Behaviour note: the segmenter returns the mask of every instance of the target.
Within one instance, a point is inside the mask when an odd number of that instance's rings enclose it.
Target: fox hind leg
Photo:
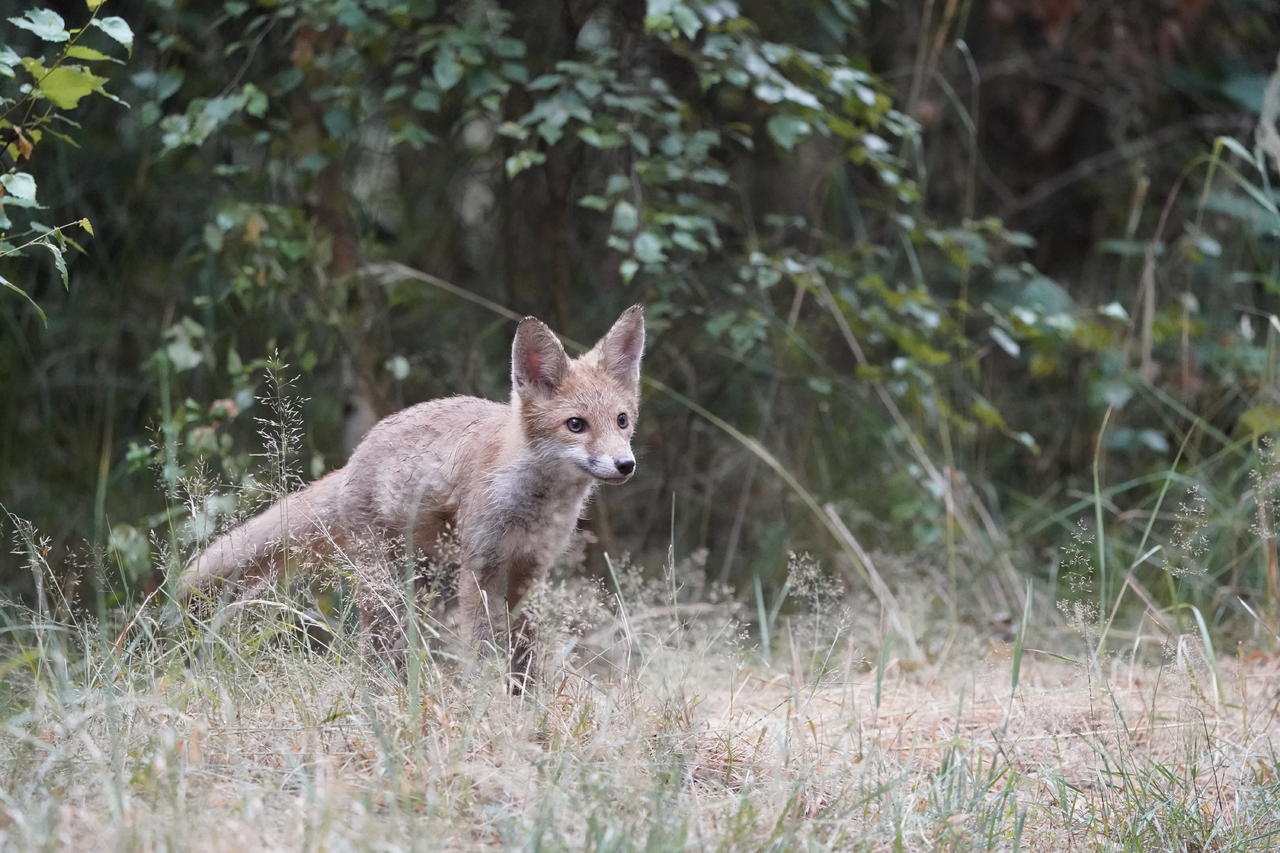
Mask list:
[[[405,551],[402,545],[394,544],[387,539],[371,535],[360,539],[352,555],[355,574],[355,593],[360,625],[359,644],[362,656],[368,660],[387,658],[399,669],[404,665],[408,634],[408,619],[412,617],[412,606],[406,600],[406,584],[400,579],[405,569]]]

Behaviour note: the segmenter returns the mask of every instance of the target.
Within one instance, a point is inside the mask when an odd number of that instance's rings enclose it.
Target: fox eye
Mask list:
[[[566,422],[566,426],[570,432],[576,433],[580,433],[586,430],[587,426],[587,422],[583,419],[578,417],[571,417]]]
[[[617,422],[619,427],[623,429],[627,428],[629,424],[629,419],[627,413],[620,413],[617,418]]]

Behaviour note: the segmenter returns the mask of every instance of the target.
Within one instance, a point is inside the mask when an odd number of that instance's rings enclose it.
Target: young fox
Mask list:
[[[638,413],[640,368],[645,338],[642,306],[629,307],[590,352],[572,361],[550,328],[530,316],[519,322],[512,348],[512,392],[509,404],[462,396],[420,403],[377,422],[345,465],[214,540],[186,565],[178,586],[185,601],[237,579],[251,588],[284,567],[286,554],[324,555],[339,550],[353,556],[419,554],[431,557],[450,530],[460,551],[457,588],[464,626],[474,649],[509,638],[513,673],[528,676],[532,663],[532,627],[521,614],[510,615],[534,581],[542,577],[565,548],[586,501],[597,483],[623,484],[637,468],[630,444]],[[358,573],[356,598],[365,639],[385,648],[397,642],[398,617],[380,592],[376,577]]]

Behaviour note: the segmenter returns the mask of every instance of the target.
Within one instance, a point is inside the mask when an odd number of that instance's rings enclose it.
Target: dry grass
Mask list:
[[[33,619],[10,633],[0,663],[6,689],[0,711],[0,848],[367,850],[508,848],[617,850],[792,849],[1266,850],[1280,838],[1280,787],[1275,754],[1280,668],[1270,656],[1210,663],[1188,638],[1152,665],[1106,659],[1075,663],[1027,652],[1014,690],[1010,644],[973,638],[965,652],[916,666],[885,656],[869,668],[844,624],[822,645],[792,641],[773,662],[744,639],[727,604],[647,608],[634,604],[585,640],[559,633],[547,679],[524,697],[509,697],[494,670],[461,671],[444,644],[411,659],[406,680],[369,669],[344,641],[327,651],[312,651],[274,607],[251,608],[214,638],[200,625],[162,632],[146,611],[126,629]]]

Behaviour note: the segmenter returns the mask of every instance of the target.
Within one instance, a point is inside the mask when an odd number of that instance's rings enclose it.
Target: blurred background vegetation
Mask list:
[[[790,552],[805,551],[886,603],[907,592],[936,607],[999,623],[1020,610],[1026,578],[1089,604],[1097,621],[1127,598],[1177,616],[1187,604],[1222,626],[1251,609],[1273,620],[1278,581],[1274,529],[1280,466],[1265,438],[1280,428],[1276,365],[1280,215],[1266,151],[1254,143],[1277,50],[1274,8],[1268,0],[1168,0],[1126,4],[1023,0],[646,0],[106,0],[10,2],[0,24],[0,277],[0,497],[9,530],[26,518],[74,598],[106,605],[146,593],[208,532],[253,505],[273,464],[261,457],[272,364],[301,406],[291,465],[306,480],[342,464],[367,426],[401,406],[454,392],[506,398],[511,313],[539,315],[569,339],[590,343],[626,304],[646,304],[650,333],[638,479],[603,495],[591,514],[588,571],[600,571],[600,549],[646,562],[705,551],[705,574],[763,602],[781,600]],[[0,592],[28,595],[33,581],[19,556],[0,557]]]

